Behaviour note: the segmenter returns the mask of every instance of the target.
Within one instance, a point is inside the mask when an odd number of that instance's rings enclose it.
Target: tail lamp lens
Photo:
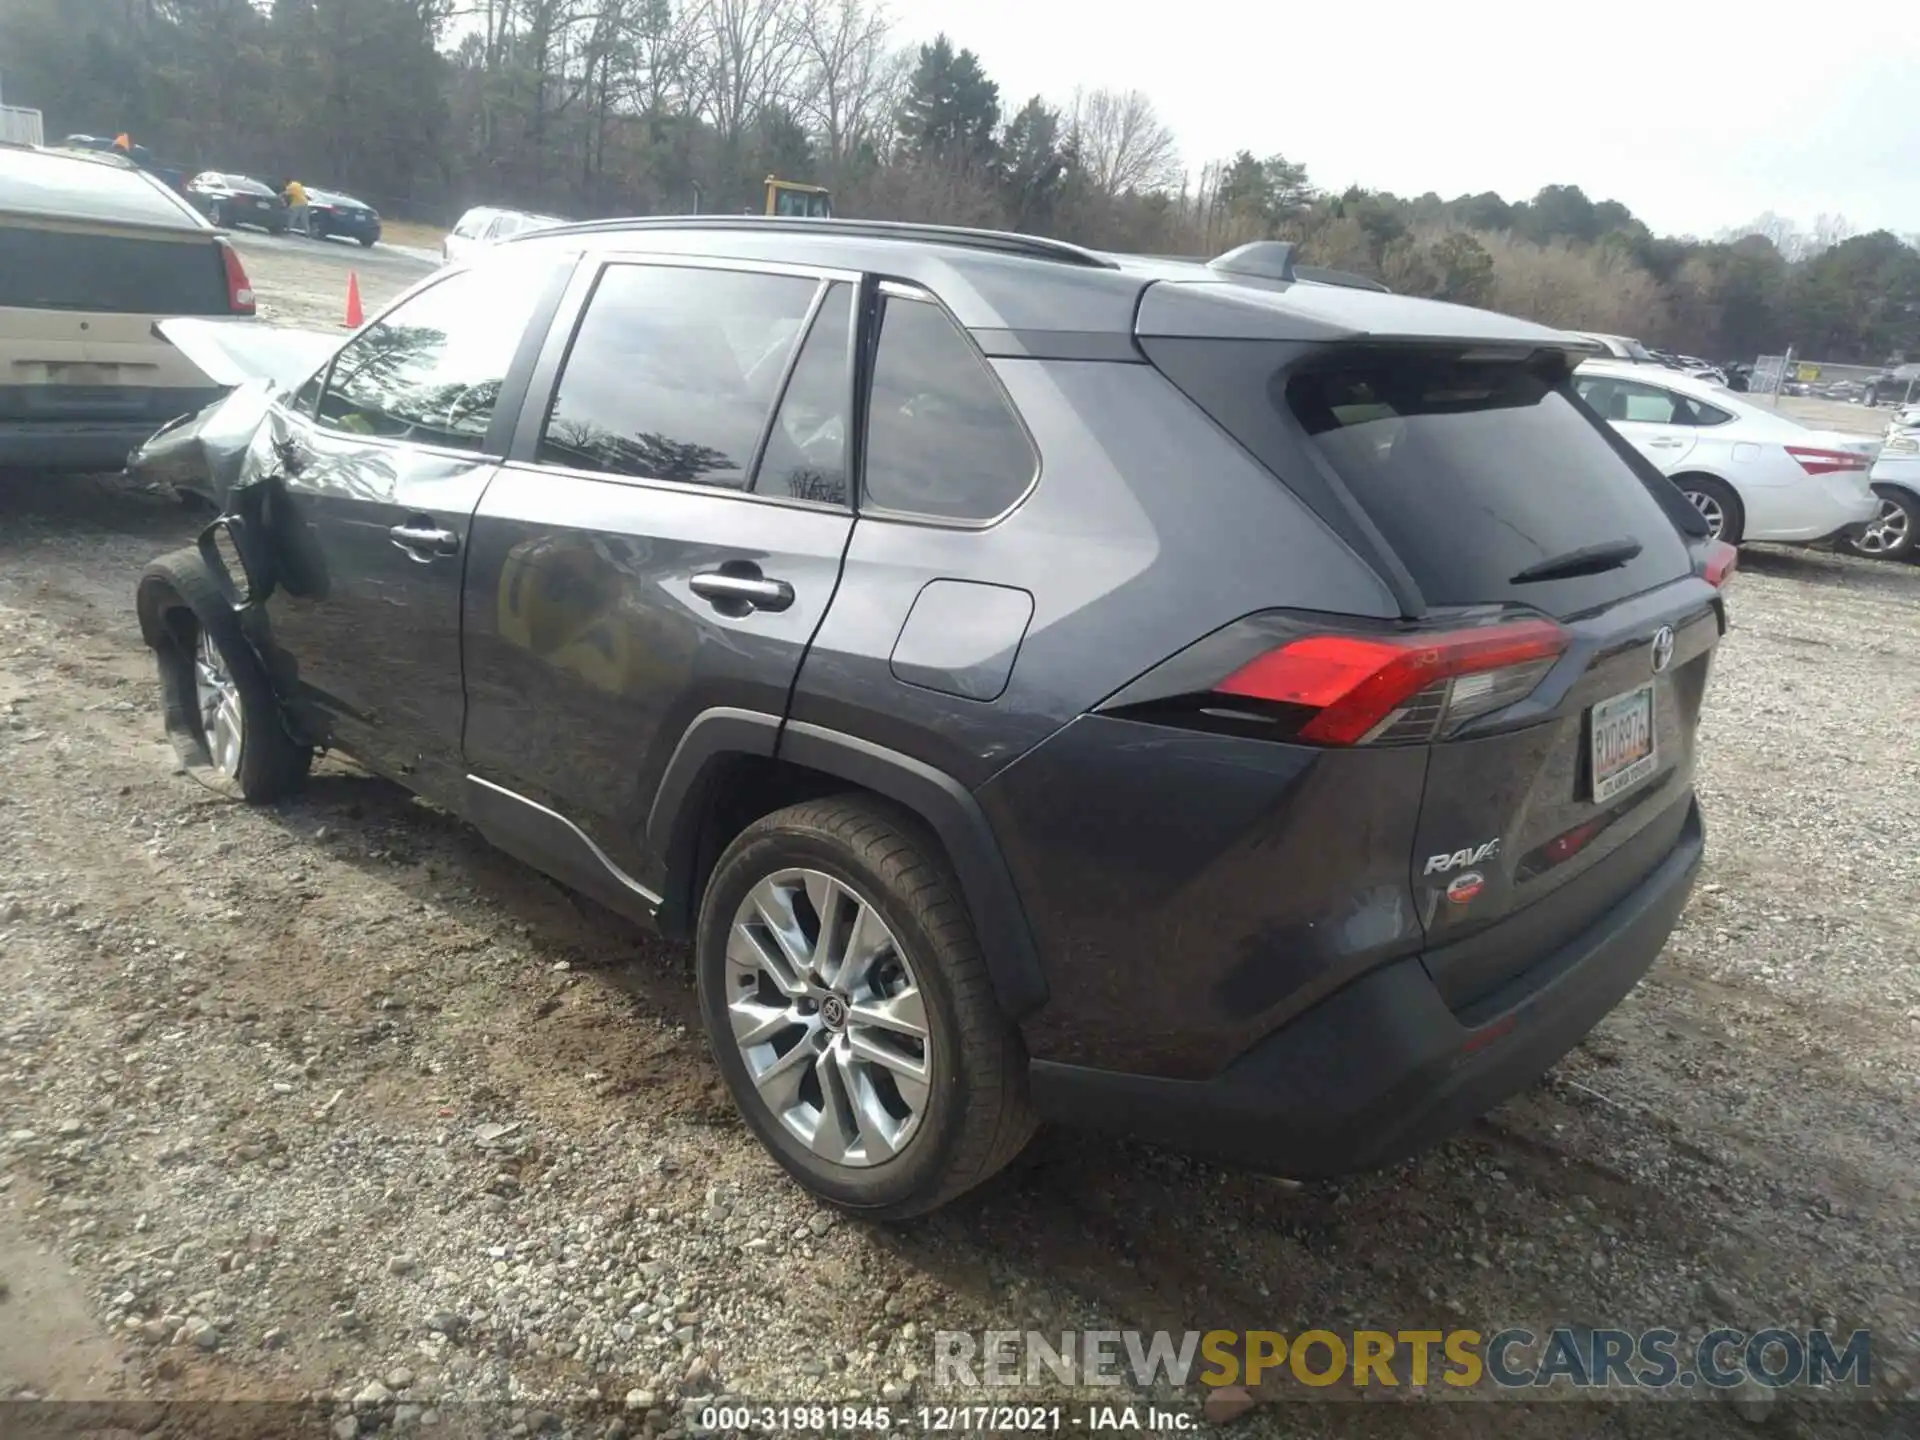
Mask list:
[[[230,313],[238,315],[251,315],[255,313],[255,299],[249,278],[236,250],[224,240],[219,240],[227,286]]]
[[[1334,746],[1430,740],[1464,721],[1509,706],[1531,693],[1569,644],[1567,632],[1548,620],[1527,620],[1464,630],[1400,635],[1318,634],[1295,639],[1243,666],[1213,688],[1219,693],[1314,711],[1297,733],[1300,740]]]
[[[1786,451],[1809,476],[1868,470],[1870,462],[1867,456],[1856,452],[1807,447],[1785,446]]]
[[[1738,564],[1738,551],[1736,547],[1719,540],[1709,540],[1706,545],[1703,571],[1704,579],[1717,588],[1724,588],[1733,576]]]

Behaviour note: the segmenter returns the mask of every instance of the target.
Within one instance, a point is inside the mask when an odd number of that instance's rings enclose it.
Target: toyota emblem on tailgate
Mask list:
[[[1654,674],[1662,673],[1669,667],[1673,654],[1675,638],[1671,627],[1663,625],[1656,631],[1651,643],[1651,666]]]

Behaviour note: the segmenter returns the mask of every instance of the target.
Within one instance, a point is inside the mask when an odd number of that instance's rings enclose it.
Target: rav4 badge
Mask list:
[[[1425,877],[1469,866],[1477,865],[1499,854],[1500,837],[1496,837],[1479,846],[1459,849],[1453,852],[1434,855],[1427,859],[1423,873]]]

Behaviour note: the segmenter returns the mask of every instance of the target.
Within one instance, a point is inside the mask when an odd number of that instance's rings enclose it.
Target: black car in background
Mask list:
[[[285,234],[289,224],[288,208],[284,200],[267,184],[242,175],[209,171],[200,173],[187,183],[184,192],[189,201],[218,227],[251,226],[276,234]]]
[[[379,215],[372,207],[350,196],[307,186],[310,207],[309,222],[314,238],[325,239],[337,237],[355,240],[365,247],[371,248],[381,237],[381,224]]]

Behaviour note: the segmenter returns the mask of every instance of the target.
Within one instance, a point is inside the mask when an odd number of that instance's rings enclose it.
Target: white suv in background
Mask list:
[[[443,241],[443,258],[449,263],[467,258],[476,251],[523,232],[560,226],[571,222],[547,215],[486,207],[478,207],[467,211]]]
[[[1580,364],[1574,378],[1575,389],[1613,428],[1680,488],[1707,520],[1714,536],[1736,545],[1748,540],[1806,544],[1830,540],[1857,541],[1879,510],[1880,501],[1868,484],[1868,471],[1882,444],[1878,438],[1813,429],[1701,380],[1639,364],[1597,359]]]

